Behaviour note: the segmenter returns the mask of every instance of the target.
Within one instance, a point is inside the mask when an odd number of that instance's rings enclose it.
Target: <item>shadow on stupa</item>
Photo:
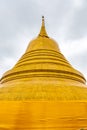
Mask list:
[[[0,130],[9,130],[11,129],[0,127]]]

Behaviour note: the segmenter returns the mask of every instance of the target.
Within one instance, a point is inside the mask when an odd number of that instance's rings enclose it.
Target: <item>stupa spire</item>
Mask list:
[[[42,24],[41,29],[39,35],[39,36],[44,37],[48,37],[45,27],[45,20],[43,15],[42,17]]]
[[[44,16],[42,16],[42,26],[45,26],[45,23]]]

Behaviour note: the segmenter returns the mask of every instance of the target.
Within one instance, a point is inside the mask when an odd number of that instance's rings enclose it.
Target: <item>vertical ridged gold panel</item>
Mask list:
[[[5,102],[0,102],[0,130],[80,130],[82,127],[85,130],[87,129],[87,102],[73,101],[69,102],[64,102],[46,101],[29,101],[25,102],[17,101],[3,101]]]

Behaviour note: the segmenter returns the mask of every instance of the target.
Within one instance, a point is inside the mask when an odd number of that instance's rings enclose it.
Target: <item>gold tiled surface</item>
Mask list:
[[[18,101],[4,101],[0,102],[0,130],[45,130],[80,130],[82,127],[85,130],[87,129],[87,102],[74,101],[66,102],[45,101],[28,101],[24,102]]]

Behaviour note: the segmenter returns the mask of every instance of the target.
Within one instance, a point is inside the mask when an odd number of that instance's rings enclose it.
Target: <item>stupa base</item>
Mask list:
[[[66,101],[68,102],[62,101],[0,101],[0,130],[81,130],[83,127],[83,130],[87,130],[87,102],[73,101]]]

